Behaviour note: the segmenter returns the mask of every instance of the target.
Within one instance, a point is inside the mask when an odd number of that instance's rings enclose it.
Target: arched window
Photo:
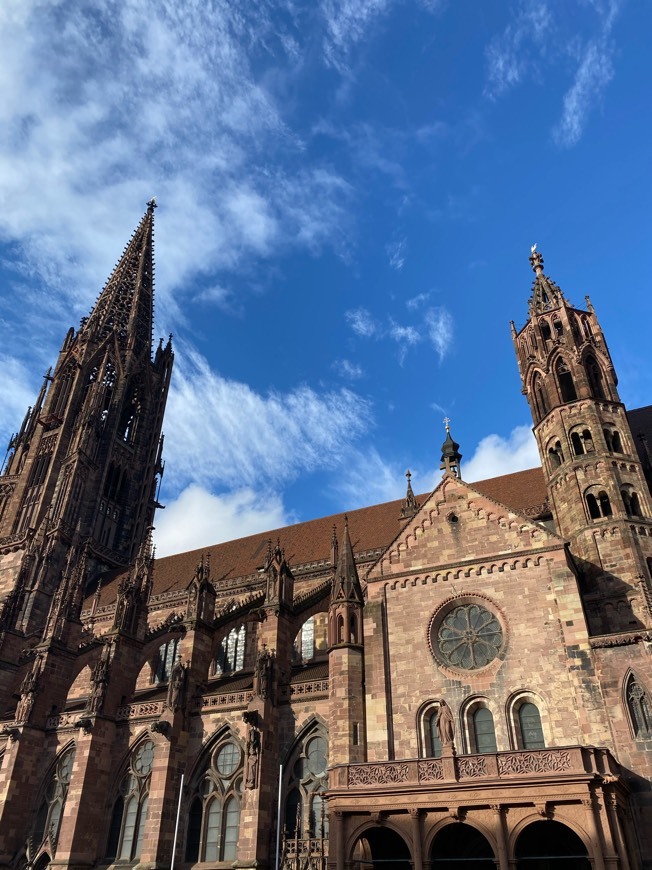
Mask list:
[[[439,705],[435,700],[427,703],[420,709],[417,720],[418,730],[419,753],[420,757],[431,758],[437,758],[441,757],[442,749],[442,745],[440,741],[436,722],[439,709]]]
[[[571,432],[571,442],[573,447],[573,451],[575,455],[584,455],[584,446],[582,438],[578,432]]]
[[[244,667],[244,663],[246,632],[245,625],[243,624],[237,628],[233,628],[222,640],[215,660],[214,671],[217,675],[232,673],[240,670]]]
[[[621,494],[626,513],[630,516],[641,516],[640,502],[638,495],[630,485],[621,489]]]
[[[553,325],[555,333],[556,338],[561,338],[563,335],[563,326],[560,319],[556,317],[553,317]]]
[[[556,440],[549,448],[548,452],[550,460],[551,466],[554,469],[558,467],[563,463],[564,459],[562,448],[560,441]]]
[[[44,788],[43,798],[40,804],[33,827],[31,837],[35,847],[35,853],[45,842],[53,858],[59,835],[62,816],[70,783],[75,755],[75,747],[70,747],[61,754],[57,760]]]
[[[634,735],[638,738],[648,738],[652,736],[652,713],[649,696],[633,674],[630,674],[626,686],[626,700],[629,717]]]
[[[113,805],[106,858],[133,861],[139,858],[141,853],[144,830],[147,818],[149,789],[154,757],[154,743],[147,738],[131,754],[127,771],[121,781],[118,795]]]
[[[178,657],[179,641],[178,637],[169,640],[160,647],[158,653],[152,681],[158,683],[169,681],[172,669]]]
[[[564,359],[559,359],[555,367],[561,398],[564,403],[575,401],[577,399],[577,395],[573,378],[569,368]]]
[[[237,845],[239,832],[244,758],[240,745],[236,743],[229,733],[221,738],[193,781],[194,796],[191,801],[187,827],[185,857],[188,862],[203,862],[234,861],[237,857]]]
[[[118,428],[118,437],[128,444],[132,444],[135,438],[141,411],[141,403],[140,401],[138,387],[134,387],[129,396],[123,408]]]
[[[601,515],[604,517],[608,517],[612,516],[612,510],[609,498],[605,491],[600,491],[598,494],[598,502],[600,509]]]
[[[536,411],[539,419],[542,419],[550,411],[550,406],[546,389],[541,375],[538,372],[534,379],[533,385],[533,389]]]
[[[604,381],[601,368],[593,356],[586,357],[586,369],[590,387],[593,397],[599,399],[605,399]]]
[[[287,833],[299,839],[307,839],[314,837],[328,836],[328,820],[326,815],[324,794],[328,787],[328,743],[323,727],[315,726],[296,742],[290,754],[286,768],[289,772],[284,782],[286,795],[283,818]]]
[[[599,507],[596,496],[589,492],[586,496],[586,503],[590,519],[599,519],[601,515]]]
[[[327,655],[328,613],[317,613],[304,622],[294,641],[293,654],[293,662],[296,664],[309,662],[320,656]]]
[[[589,492],[585,494],[585,500],[590,519],[598,519],[612,516],[612,510],[609,498],[607,494],[603,489],[597,492]]]
[[[519,733],[518,738],[519,748],[524,749],[540,749],[545,748],[545,744],[539,711],[537,707],[534,703],[528,701],[520,705],[518,709],[518,729]]]
[[[542,337],[544,342],[550,341],[552,337],[551,333],[551,329],[549,324],[547,320],[543,319],[539,320],[541,331]]]
[[[486,707],[480,706],[473,712],[471,725],[472,751],[479,753],[493,753],[497,751],[496,736],[493,716],[490,710]]]

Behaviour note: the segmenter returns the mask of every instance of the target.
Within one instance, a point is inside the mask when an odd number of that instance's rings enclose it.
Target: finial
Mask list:
[[[149,214],[153,214],[154,208],[158,207],[156,201],[156,197],[153,196],[147,204],[147,210]]]
[[[543,272],[543,266],[544,262],[543,257],[541,253],[537,251],[537,243],[534,243],[531,247],[531,253],[529,259],[532,267],[536,275],[541,275]]]
[[[446,416],[443,421],[446,429],[446,433],[450,433],[450,427],[451,419]],[[408,470],[408,474],[409,476],[409,472]]]
[[[411,485],[411,473],[409,469],[408,469],[405,474],[405,475],[407,479],[408,487]]]

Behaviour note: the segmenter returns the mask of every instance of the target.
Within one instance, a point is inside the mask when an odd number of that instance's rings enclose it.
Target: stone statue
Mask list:
[[[166,704],[174,713],[183,706],[185,690],[185,685],[186,669],[179,659],[174,664],[171,672],[169,682]]]
[[[260,754],[260,734],[257,728],[250,726],[247,741],[247,756],[246,765],[245,788],[249,789],[253,789],[257,788],[259,760]]]
[[[272,654],[266,646],[263,646],[259,653],[256,665],[256,676],[254,688],[254,693],[265,700],[269,695],[271,687],[272,665]]]
[[[440,699],[439,703],[439,707],[436,719],[436,724],[439,740],[443,746],[452,746],[454,739],[454,723],[452,711],[444,699]]]

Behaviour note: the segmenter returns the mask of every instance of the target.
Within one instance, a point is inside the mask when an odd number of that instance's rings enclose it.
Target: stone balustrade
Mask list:
[[[377,787],[386,792],[394,787],[398,790],[423,784],[454,783],[469,780],[511,780],[529,777],[558,779],[565,776],[590,775],[613,776],[618,774],[618,766],[607,749],[591,747],[572,746],[534,750],[519,750],[476,755],[445,755],[440,758],[414,759],[335,766],[332,770],[331,788],[364,789]]]

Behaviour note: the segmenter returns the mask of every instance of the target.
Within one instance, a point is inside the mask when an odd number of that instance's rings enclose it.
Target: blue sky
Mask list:
[[[652,4],[643,0],[503,0],[349,0],[214,2],[4,0],[0,14],[0,437],[16,429],[69,325],[87,313],[151,196],[157,195],[156,232],[157,334],[174,333],[177,358],[165,427],[167,465],[157,532],[158,553],[172,552],[403,495],[408,466],[417,492],[435,486],[446,413],[463,452],[462,476],[470,481],[538,464],[510,339],[509,320],[523,325],[532,276],[527,256],[537,241],[548,273],[577,305],[590,293],[614,357],[623,399],[631,407],[648,404],[652,395],[648,345],[652,110],[650,105]]]

